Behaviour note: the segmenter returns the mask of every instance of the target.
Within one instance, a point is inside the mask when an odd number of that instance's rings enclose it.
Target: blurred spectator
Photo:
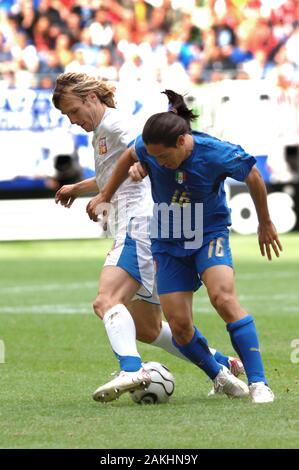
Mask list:
[[[48,19],[50,24],[59,24],[63,25],[65,21],[69,14],[69,9],[63,1],[59,0],[39,0],[38,8],[38,12],[43,16],[44,16]]]
[[[100,77],[104,79],[112,81],[116,81],[118,78],[118,71],[117,67],[113,63],[113,57],[111,52],[110,49],[106,48],[102,48],[99,52],[98,54],[97,69]]]
[[[47,76],[51,76],[54,78],[59,74],[63,72],[64,68],[61,63],[58,55],[56,50],[48,50],[39,55],[40,60],[38,72],[40,77],[40,81],[43,77]]]
[[[40,75],[37,87],[40,89],[48,90],[52,90],[54,88],[55,84],[55,77],[54,79],[53,75]]]
[[[236,65],[234,61],[230,57],[231,53],[231,49],[229,46],[223,47],[215,46],[210,53],[209,58],[205,64],[203,72],[203,76],[205,81],[214,81],[211,76],[215,77],[215,73],[222,78],[227,78],[232,76],[232,72],[236,71]]]
[[[55,48],[60,62],[63,67],[65,67],[72,61],[74,56],[72,51],[71,48],[72,45],[70,37],[66,34],[60,34],[57,38],[56,42],[56,46]]]
[[[34,28],[39,15],[39,14],[34,8],[33,2],[30,0],[24,0],[20,2],[19,9],[14,16],[17,22],[18,26],[20,30],[25,32],[30,42],[34,44]]]
[[[255,78],[275,80],[280,83],[287,79],[296,88],[299,65],[299,0],[96,0],[2,0],[0,4],[0,73],[8,70],[33,73],[37,71],[42,74],[42,79],[49,74],[54,76],[67,68],[98,72],[109,79],[154,80],[158,78],[163,84],[171,85],[182,81],[181,90],[193,83],[201,83],[229,78]]]
[[[18,61],[22,61],[24,69],[34,73],[38,72],[39,64],[39,60],[36,49],[34,45],[28,43],[28,38],[24,32],[18,32],[15,37],[16,42],[11,48],[11,52],[14,60],[18,62]]]
[[[249,60],[243,63],[240,68],[242,70],[248,75],[249,79],[265,79],[269,71],[272,66],[267,60],[267,52],[263,49],[258,49],[253,57]]]
[[[34,24],[33,33],[33,41],[37,50],[39,51],[48,50],[50,47],[50,42],[49,31],[51,23],[50,22],[49,18],[45,15],[41,15],[37,20],[35,26]]]
[[[111,45],[113,38],[113,30],[112,25],[108,18],[107,12],[105,8],[101,8],[97,10],[96,9],[95,14],[93,19],[89,25],[89,29],[91,37],[91,41],[93,45],[98,46],[103,46],[105,47]]]
[[[90,30],[88,27],[84,27],[80,32],[76,42],[74,44],[72,48],[73,51],[76,51],[77,48],[84,50],[84,55],[86,63],[86,64],[90,65],[94,65],[97,63],[99,50],[100,48],[97,46],[92,44]]]
[[[140,80],[141,76],[140,71],[141,63],[141,59],[138,53],[138,49],[137,45],[130,44],[126,49],[124,53],[124,61],[119,70],[119,80],[125,82],[134,82]]]
[[[67,64],[65,68],[65,72],[79,72],[86,73],[89,75],[95,75],[96,73],[96,67],[90,64],[86,61],[85,54],[86,52],[84,48],[76,48],[73,53],[73,60]]]
[[[191,83],[195,85],[199,85],[199,84],[203,83],[203,65],[202,61],[198,60],[193,60],[195,61],[190,62],[188,66],[187,70]]]
[[[190,79],[183,65],[179,60],[179,56],[181,45],[179,41],[170,41],[166,46],[166,61],[165,65],[161,69],[161,73],[160,78],[163,88],[175,90],[177,93],[184,94],[189,90],[190,86]]]
[[[66,19],[66,30],[68,35],[71,36],[72,42],[76,42],[80,36],[81,28],[81,19],[79,14],[75,12],[70,12]]]

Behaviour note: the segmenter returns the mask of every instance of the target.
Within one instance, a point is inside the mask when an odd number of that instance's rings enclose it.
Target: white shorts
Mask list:
[[[157,291],[155,279],[155,273],[154,264],[151,251],[151,243],[149,238],[143,233],[139,231],[137,232],[133,230],[125,236],[116,237],[113,247],[107,256],[104,266],[116,266],[120,267],[130,274],[134,279],[140,283],[140,288],[134,297],[134,299],[141,299],[153,304],[160,304],[159,297]]]

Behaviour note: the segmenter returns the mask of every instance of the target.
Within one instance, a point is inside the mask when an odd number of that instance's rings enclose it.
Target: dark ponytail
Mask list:
[[[166,90],[163,92],[167,96],[169,103],[169,111],[155,114],[148,119],[143,130],[142,137],[145,144],[162,144],[168,147],[176,147],[177,138],[181,135],[191,134],[191,121],[198,117],[190,110],[187,107],[182,96],[171,90]]]
[[[169,103],[169,111],[174,112],[179,116],[186,120],[189,124],[189,127],[191,127],[191,122],[196,119],[199,115],[194,114],[192,110],[187,107],[182,95],[180,95],[171,90],[166,90],[162,92],[162,93],[166,95],[168,99]]]

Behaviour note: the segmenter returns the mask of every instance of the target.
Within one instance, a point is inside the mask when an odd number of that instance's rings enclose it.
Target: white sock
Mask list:
[[[169,322],[163,321],[162,322],[161,330],[158,336],[151,344],[152,345],[161,348],[165,350],[171,354],[187,361],[190,362],[173,344],[172,341],[172,333],[168,323]]]
[[[162,324],[160,333],[156,339],[150,344],[152,345],[161,348],[165,350],[171,354],[177,357],[186,361],[191,362],[173,345],[172,340],[172,333],[170,328],[168,322],[162,320]],[[216,352],[216,350],[212,348],[209,348],[211,353],[214,355]]]
[[[110,343],[113,350],[118,356],[132,356],[141,358],[137,350],[136,341],[136,331],[134,322],[131,315],[124,304],[117,304],[106,312],[104,315],[103,320]]]

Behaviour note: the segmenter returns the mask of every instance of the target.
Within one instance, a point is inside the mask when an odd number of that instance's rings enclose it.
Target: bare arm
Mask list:
[[[99,190],[96,181],[96,177],[91,177],[93,178],[86,179],[77,183],[62,186],[55,194],[55,200],[56,204],[60,202],[62,206],[69,208],[77,197],[84,194],[94,192],[98,193]]]
[[[95,192],[99,192],[99,189],[96,181],[96,177],[91,177],[91,178],[81,181],[75,184],[76,192],[77,190],[78,195],[82,195],[88,193]]]
[[[259,223],[258,232],[259,245],[262,256],[266,253],[269,260],[272,260],[271,246],[277,257],[279,257],[279,252],[283,250],[275,227],[271,220],[268,208],[267,199],[267,190],[261,175],[255,166],[253,167],[245,181],[248,187],[255,206]]]
[[[111,199],[117,190],[121,185],[128,177],[128,173],[130,168],[137,160],[135,152],[134,147],[130,147],[121,155],[108,181],[99,194],[92,199],[87,205],[86,210],[90,219],[94,221],[98,221],[98,216],[101,210],[101,204],[105,203],[109,203]]]

